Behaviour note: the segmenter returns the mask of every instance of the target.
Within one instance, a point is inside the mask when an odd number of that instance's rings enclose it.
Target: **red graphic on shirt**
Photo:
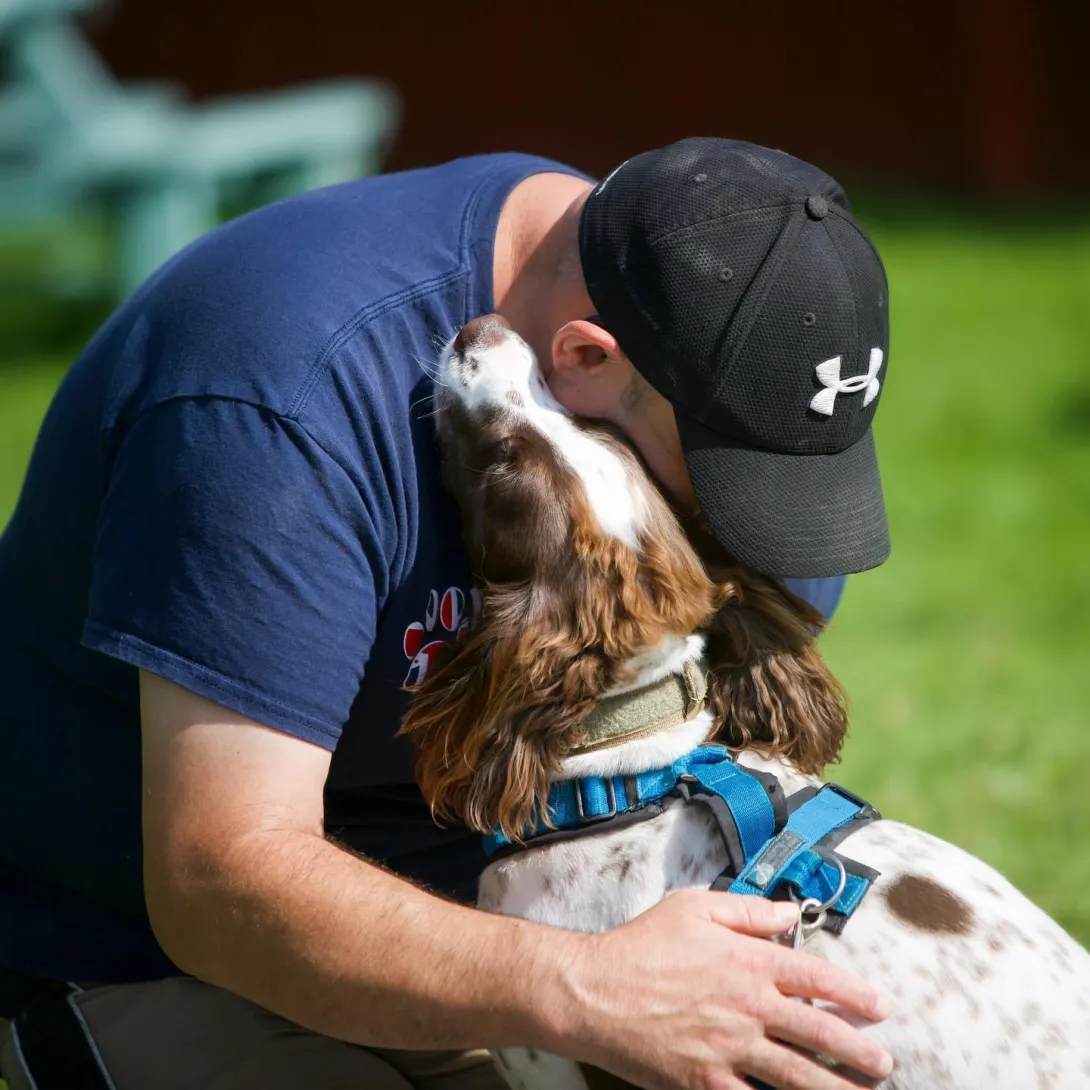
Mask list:
[[[418,685],[424,680],[442,650],[448,646],[451,638],[457,642],[465,638],[479,609],[479,596],[475,590],[469,593],[470,615],[466,609],[466,593],[459,587],[450,587],[440,596],[437,590],[430,590],[423,623],[415,620],[408,625],[403,636],[403,650],[410,663],[404,685],[409,686]],[[438,623],[444,638],[430,638]]]

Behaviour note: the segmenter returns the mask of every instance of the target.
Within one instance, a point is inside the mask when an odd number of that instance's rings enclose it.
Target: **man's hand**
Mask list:
[[[834,1016],[786,998],[808,994],[873,1017],[878,999],[867,987],[834,966],[753,937],[783,931],[795,917],[758,898],[715,893],[679,893],[618,930],[587,936],[477,911],[441,900],[339,849],[322,836],[322,791],[330,755],[150,675],[141,674],[146,899],[156,936],[180,968],[319,1032],[369,1046],[421,1049],[536,1046],[604,1067],[653,1089],[741,1087],[740,1075],[756,1074],[776,1087],[835,1090],[851,1085],[771,1038],[789,1041],[881,1076],[889,1064],[875,1044]]]
[[[873,1077],[882,1078],[890,1073],[893,1061],[881,1046],[831,1012],[799,1002],[796,996],[825,1000],[874,1020],[886,1017],[885,1004],[871,987],[830,963],[762,939],[787,929],[798,916],[795,907],[753,897],[709,892],[685,892],[674,895],[617,930],[588,937],[589,950],[576,981],[579,1024],[568,1031],[584,1045],[577,1058],[607,1068],[649,1090],[743,1090],[743,1076],[753,1076],[784,1090],[846,1090],[857,1086],[781,1041],[818,1053]]]

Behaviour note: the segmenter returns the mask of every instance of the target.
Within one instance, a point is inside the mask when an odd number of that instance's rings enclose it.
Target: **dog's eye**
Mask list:
[[[516,445],[511,437],[505,436],[497,442],[494,454],[494,459],[497,464],[510,464],[517,460],[518,454]]]

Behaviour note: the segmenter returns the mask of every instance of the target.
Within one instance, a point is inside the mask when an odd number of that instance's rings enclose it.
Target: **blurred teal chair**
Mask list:
[[[398,122],[399,101],[389,85],[369,80],[330,81],[282,91],[199,104],[189,103],[174,84],[119,84],[103,66],[73,21],[76,14],[94,6],[96,0],[0,0],[0,191],[0,224],[63,216],[90,205],[107,208],[116,225],[113,280],[119,294],[127,294],[166,259],[218,221],[225,198],[258,184],[264,200],[375,173]]]

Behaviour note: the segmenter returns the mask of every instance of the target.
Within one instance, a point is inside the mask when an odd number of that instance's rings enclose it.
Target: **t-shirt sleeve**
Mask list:
[[[795,579],[789,578],[785,580],[786,585],[796,594],[808,602],[822,614],[826,622],[830,621],[841,599],[846,582],[847,576],[835,576],[837,577]]]
[[[97,532],[84,645],[167,679],[257,721],[332,749],[348,716],[375,636],[377,590],[385,578],[386,560],[365,495],[336,461],[294,421],[247,403],[217,398],[186,398],[163,403],[143,413],[128,428],[113,457]]]

